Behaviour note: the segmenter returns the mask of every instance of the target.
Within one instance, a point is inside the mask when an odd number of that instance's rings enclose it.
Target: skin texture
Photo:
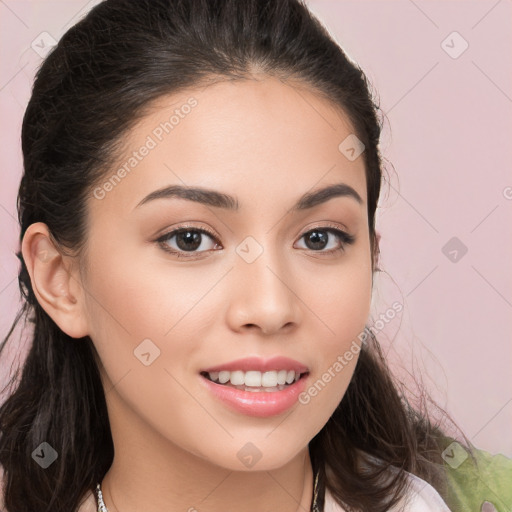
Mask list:
[[[61,329],[73,337],[90,336],[98,352],[115,449],[115,459],[102,484],[105,503],[111,512],[207,510],[211,512],[240,509],[248,512],[268,510],[309,511],[314,481],[307,445],[327,421],[345,393],[357,361],[357,354],[306,404],[297,403],[289,410],[276,416],[257,418],[234,411],[219,401],[201,384],[200,369],[243,357],[283,355],[297,360],[309,367],[309,387],[346,352],[363,329],[370,310],[372,277],[363,157],[349,161],[337,147],[353,130],[343,113],[313,91],[266,76],[248,80],[222,82],[159,99],[129,133],[119,159],[119,167],[152,136],[158,144],[100,200],[91,193],[88,202],[88,236],[85,253],[76,258],[64,254],[49,238],[47,226],[36,222],[25,233],[22,249],[38,300]],[[148,193],[172,184],[201,186],[236,196],[240,206],[238,213],[177,198],[158,199],[136,207]],[[180,258],[165,251],[155,239],[185,223],[196,229],[210,229],[216,238],[201,233],[201,245],[191,257]],[[301,195],[334,183],[346,183],[355,189],[364,201],[360,204],[351,197],[335,197],[309,210],[288,212]],[[344,243],[332,232],[325,247],[317,249],[305,233],[314,228],[338,227],[356,238],[342,250],[327,254]],[[198,104],[158,141],[152,131],[192,96]],[[160,355],[147,367],[133,353],[146,338],[159,348]],[[235,250],[250,235],[264,251],[249,264]],[[262,457],[249,469],[236,454],[249,442],[256,446]],[[180,251],[176,236],[166,242],[169,248]]]

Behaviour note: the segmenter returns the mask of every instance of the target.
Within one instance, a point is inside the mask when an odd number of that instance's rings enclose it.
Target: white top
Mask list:
[[[393,507],[389,512],[397,512],[406,504],[405,510],[408,512],[451,512],[449,508],[435,489],[427,482],[413,474],[406,472],[410,481],[409,493],[405,496],[405,501],[402,501]],[[333,498],[328,488],[325,488],[325,495],[324,512],[347,512]],[[78,512],[97,512],[97,504],[95,495],[90,490],[86,499],[82,506],[79,508]]]
[[[446,504],[439,494],[429,483],[413,474],[406,471],[409,478],[410,486],[409,491],[405,498],[388,511],[391,512],[397,512],[402,509],[403,505],[407,505],[404,510],[408,512],[451,512]],[[325,497],[324,512],[346,512],[346,510],[337,503],[332,496],[328,488],[325,488]]]

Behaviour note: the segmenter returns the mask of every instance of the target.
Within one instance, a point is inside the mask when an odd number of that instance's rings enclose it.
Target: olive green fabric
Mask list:
[[[500,454],[494,455],[471,446],[476,463],[465,449],[457,441],[452,441],[443,452],[443,457],[449,484],[447,504],[453,512],[491,512],[495,510],[499,512],[512,512],[512,459]]]

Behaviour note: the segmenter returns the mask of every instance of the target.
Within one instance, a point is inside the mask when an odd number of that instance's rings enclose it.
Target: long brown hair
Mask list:
[[[18,194],[20,242],[31,223],[45,222],[56,243],[79,254],[86,241],[85,198],[115,159],[118,143],[154,99],[212,80],[250,78],[254,68],[283,80],[296,80],[328,99],[348,116],[358,138],[364,143],[369,230],[375,269],[378,253],[374,219],[383,175],[379,144],[382,122],[365,74],[343,51],[301,0],[109,0],[96,5],[85,18],[67,31],[39,69],[23,121],[22,140],[24,171]],[[77,341],[63,333],[37,302],[21,252],[16,252],[21,264],[18,280],[24,304],[0,349],[0,353],[22,319],[29,322],[31,344],[21,372],[11,376],[11,392],[0,409],[0,463],[4,471],[4,503],[9,512],[75,511],[86,492],[100,482],[113,461],[113,445],[95,348],[89,336]],[[325,427],[310,441],[309,450],[321,491],[327,486],[337,501],[349,510],[385,511],[400,499],[407,488],[406,470],[428,481],[443,495],[447,496],[441,456],[443,431],[430,419],[424,393],[418,407],[412,407],[389,370],[376,338],[370,334],[363,346],[347,392]],[[44,471],[32,461],[32,451],[45,440],[59,453],[57,460]],[[380,478],[391,464],[400,470],[386,483]]]

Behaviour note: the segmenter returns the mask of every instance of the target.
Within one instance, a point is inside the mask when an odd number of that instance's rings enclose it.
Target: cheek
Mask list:
[[[315,278],[315,290],[312,296],[311,309],[321,320],[322,330],[327,336],[323,337],[325,353],[332,355],[332,351],[341,350],[363,331],[370,312],[372,291],[372,273],[370,261],[366,253],[362,254],[356,254],[336,271],[325,275],[323,279]]]
[[[117,251],[115,259],[107,255],[96,259],[91,266],[94,270],[89,276],[87,284],[89,296],[87,307],[93,330],[101,337],[101,331],[118,332],[135,340],[150,337],[163,338],[194,304],[204,291],[204,286],[194,286],[195,281],[190,279],[190,274],[173,270],[146,260],[142,257],[134,257]]]
[[[317,359],[312,376],[308,386],[299,398],[299,403],[315,417],[315,425],[317,429],[321,428],[329,419],[342,400],[351,381],[360,353],[362,336],[369,313],[371,298],[371,277],[366,279],[366,274],[363,269],[360,275],[354,273],[341,284],[337,283],[330,292],[325,294],[318,306],[318,311],[322,312],[321,317],[327,327],[320,329],[327,334],[317,339]]]
[[[92,339],[98,352],[107,380],[107,398],[119,417],[126,416],[126,410],[116,409],[126,402],[149,422],[158,422],[158,427],[165,430],[173,423],[173,416],[183,406],[182,416],[186,416],[186,408],[192,405],[190,397],[183,385],[191,371],[195,353],[199,348],[199,344],[191,343],[190,334],[193,330],[190,323],[201,322],[201,308],[194,309],[194,305],[204,293],[206,285],[190,286],[195,283],[187,273],[174,272],[171,276],[168,267],[166,277],[161,267],[148,264],[142,259],[125,258],[118,252],[114,260],[107,255],[93,262],[94,271],[86,283],[90,292],[87,305]],[[117,395],[123,397],[122,401],[113,398],[113,394],[108,394],[114,387]],[[164,406],[173,403],[173,409]]]
[[[195,353],[201,350],[201,335],[216,318],[215,311],[211,304],[211,296],[205,297],[209,289],[214,286],[218,278],[212,271],[177,270],[161,259],[149,261],[142,257],[134,258],[129,255],[136,252],[119,249],[115,251],[106,250],[89,263],[92,271],[85,284],[88,290],[87,307],[90,334],[110,379],[115,382],[130,370],[132,380],[147,360],[151,361],[151,368],[170,369],[186,375],[196,362]],[[151,372],[152,379],[156,372]]]
[[[359,356],[361,343],[371,307],[372,283],[371,261],[363,255],[353,255],[355,257],[339,268],[335,276],[325,277],[324,282],[315,280],[319,287],[311,297],[312,311],[322,320],[316,322],[319,326],[318,334],[315,338],[318,347],[315,374],[310,386],[303,397],[302,404],[315,403],[319,414],[324,415],[326,421],[340,402],[350,382]]]

